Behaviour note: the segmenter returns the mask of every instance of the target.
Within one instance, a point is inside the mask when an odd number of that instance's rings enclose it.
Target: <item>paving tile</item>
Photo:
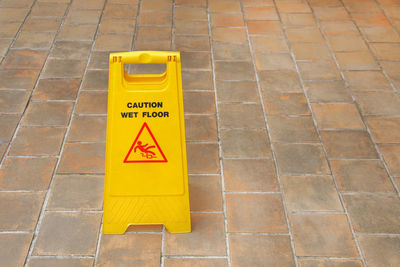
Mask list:
[[[214,174],[219,173],[220,168],[219,164],[218,151],[218,146],[215,144],[188,143],[187,145],[188,165],[188,170],[190,174],[200,174],[198,173]],[[207,157],[203,157],[203,155],[207,155]]]
[[[88,70],[85,75],[82,86],[82,89],[87,90],[93,89],[98,90],[107,90],[108,88],[108,71],[106,70]]]
[[[116,51],[123,51],[130,50],[131,48],[132,40],[132,36],[128,35],[114,34],[99,34],[97,37],[96,42],[94,48],[95,50]]]
[[[13,135],[17,125],[18,125],[20,117],[20,115],[8,114],[4,114],[0,115],[0,141],[11,141]]]
[[[335,54],[336,58],[337,59],[341,69],[346,70],[378,70],[379,68],[375,60],[369,52],[339,52]]]
[[[243,6],[247,7],[248,6],[254,6],[258,7],[263,6],[274,6],[273,1],[267,0],[243,0]]]
[[[270,53],[279,52],[287,52],[288,54],[289,50],[288,47],[283,37],[279,36],[267,35],[256,35],[250,37],[251,42],[253,50],[256,52],[272,52]]]
[[[94,259],[86,258],[35,258],[31,258],[29,262],[29,266],[32,267],[51,267],[55,266],[60,267],[68,267],[72,266],[77,267],[88,267],[93,266]]]
[[[271,93],[298,93],[303,92],[300,83],[299,78],[297,73],[293,71],[263,71],[259,73],[259,80],[262,91],[264,94]]]
[[[36,17],[30,17],[24,24],[23,28],[22,26],[22,31],[32,31],[51,32],[55,32],[57,31],[59,27],[61,22],[61,18],[56,18]]]
[[[28,32],[24,31],[26,32],[21,32],[13,45],[13,48],[20,48],[39,49],[50,49],[52,43],[55,36],[55,32]]]
[[[383,68],[389,77],[394,80],[400,80],[400,62],[398,61],[381,61],[380,63]]]
[[[222,199],[221,180],[221,176],[189,176],[189,187],[190,209],[192,211],[222,211],[223,207]]]
[[[263,192],[278,191],[279,189],[276,176],[274,162],[270,159],[224,159],[223,161],[225,182],[225,191],[252,191],[256,192],[263,191]]]
[[[388,167],[390,173],[394,176],[400,176],[400,145],[393,145],[387,144],[389,145],[379,145],[379,149],[382,154],[385,161]]]
[[[101,52],[92,52],[91,55],[89,62],[88,69],[102,69],[107,70],[109,66],[109,52],[103,52],[99,51]]]
[[[273,116],[272,116],[268,117],[268,121],[270,128],[270,133],[272,142],[296,142],[300,143],[309,142],[318,142],[319,140],[312,118],[308,116],[300,117]]]
[[[264,101],[266,113],[270,115],[310,115],[310,111],[307,104],[307,101],[303,93],[291,93],[289,94],[269,94],[264,97]]]
[[[303,2],[279,2],[276,4],[279,12],[282,13],[311,13],[311,11],[307,3]]]
[[[105,143],[78,143],[76,144],[72,143],[65,145],[63,154],[61,158],[60,164],[58,169],[58,173],[104,173],[105,147]]]
[[[110,19],[106,20],[102,20],[101,24],[100,24],[98,32],[102,34],[108,33],[117,34],[126,34],[133,35],[136,22],[136,21],[132,19],[118,19],[112,20],[114,19]]]
[[[321,215],[313,214],[302,215],[298,214],[294,214],[290,216],[295,247],[297,256],[350,257],[358,257],[358,253],[350,229],[346,216],[341,214],[325,214]]]
[[[161,42],[142,41],[135,41],[135,50],[139,50],[137,51],[144,50],[163,51],[171,51],[171,41],[169,40],[165,40]]]
[[[230,130],[221,130],[222,153],[224,157],[271,157],[271,152],[270,147],[268,141],[266,130]]]
[[[308,97],[311,103],[316,102],[320,103],[323,102],[342,102],[340,103],[346,102],[350,103],[353,102],[352,98],[343,81],[312,81],[304,82],[304,87],[307,92]]]
[[[210,14],[211,26],[216,27],[245,27],[243,17],[244,16],[240,13],[212,13]]]
[[[103,199],[104,177],[95,175],[56,175],[52,184],[52,189],[48,203],[46,207],[47,210],[102,210]]]
[[[188,255],[211,256],[222,256],[226,255],[226,250],[224,226],[224,219],[223,214],[195,213],[191,215],[192,232],[183,234],[172,234],[165,232],[164,255]]]
[[[287,27],[296,26],[316,26],[316,24],[312,14],[306,13],[281,13],[280,15],[282,23]]]
[[[171,37],[171,28],[169,27],[139,27],[137,28],[136,39],[138,41],[156,42],[159,41],[169,41]]]
[[[286,33],[287,35],[288,41],[292,43],[297,42],[324,42],[324,41],[323,37],[318,28],[314,27],[292,27],[286,29]]]
[[[155,11],[157,12],[141,12],[139,17],[138,20],[138,25],[141,26],[153,26],[160,25],[160,26],[164,25],[164,26],[173,24],[172,23],[172,14],[169,12],[161,12]]]
[[[0,39],[0,56],[4,57],[6,54],[12,41],[12,39]]]
[[[340,201],[339,196],[336,190],[334,182],[331,176],[282,176],[280,177],[286,201],[286,206],[289,211],[344,211]]]
[[[64,14],[67,8],[68,4],[60,3],[41,2],[37,2],[32,9],[31,14],[33,16],[43,16],[41,17],[51,16],[62,17]]]
[[[342,192],[368,192],[389,193],[393,193],[394,189],[389,177],[383,165],[379,160],[375,161],[367,160],[369,161],[353,160],[332,160],[330,163],[338,185],[339,190]]]
[[[356,13],[358,14],[353,14],[353,18],[358,25],[360,27],[379,26],[390,26],[391,24],[383,13],[367,14],[369,13]]]
[[[230,62],[222,61],[218,61],[216,62],[215,63],[215,67],[216,79],[219,80],[255,80],[255,78],[252,64],[250,62],[246,62],[228,61]]]
[[[244,14],[246,19],[249,20],[279,20],[278,14],[276,12],[274,7],[245,7],[244,10]]]
[[[74,116],[68,138],[68,142],[105,142],[106,138],[106,116]]]
[[[50,54],[50,58],[65,59],[72,59],[83,60],[87,59],[90,53],[92,45],[92,42],[85,42],[79,41],[81,42],[61,41],[57,41],[54,45],[52,52]]]
[[[179,6],[175,7],[175,18],[179,19],[196,20],[207,20],[207,13],[205,8],[197,7],[192,7]]]
[[[334,7],[330,7],[322,6],[320,7],[315,7],[314,10],[316,16],[319,20],[324,21],[336,21],[347,20],[351,20],[345,8],[341,6]]]
[[[214,56],[215,60],[243,60],[245,61],[250,59],[251,58],[249,45],[246,43],[227,43],[215,42],[213,45],[214,52]]]
[[[400,43],[371,43],[370,46],[378,60],[400,60]]]
[[[395,236],[359,236],[358,238],[361,250],[368,266],[396,266],[400,264],[400,253],[399,255],[400,247],[400,238]]]
[[[292,43],[291,46],[296,60],[330,60],[333,58],[332,57],[328,48],[326,44],[320,43]]]
[[[345,0],[344,3],[344,4],[349,12],[353,13],[360,12],[369,12],[373,13],[374,12],[378,13],[382,11],[380,9],[379,7],[375,1],[353,1]]]
[[[209,52],[193,52],[183,51],[185,52],[181,52],[181,61],[182,61],[181,65],[183,69],[211,69],[211,57]]]
[[[78,90],[80,85],[80,80],[76,79],[65,79],[61,80],[59,79],[55,80],[51,80],[41,79],[38,84],[35,91],[33,92],[32,97],[33,100],[75,100],[77,95]]]
[[[177,5],[183,5],[199,7],[206,7],[207,5],[206,1],[204,0],[199,0],[201,1],[195,0],[178,0],[174,3]]]
[[[216,89],[218,97],[218,102],[258,102],[259,98],[257,86],[256,82],[250,81],[216,81]]]
[[[390,85],[383,74],[379,71],[345,71],[344,75],[350,86],[352,90],[373,91],[384,91],[382,90],[393,91]]]
[[[160,0],[147,0],[142,3],[141,10],[145,11],[154,10],[171,10],[172,6],[173,5],[169,2],[164,1]]]
[[[100,226],[101,214],[89,213],[61,213],[46,213],[43,219],[37,239],[36,243],[33,250],[33,255],[94,255],[96,251],[96,247]]]
[[[0,247],[2,248],[0,251],[0,256],[2,260],[2,266],[23,266],[27,255],[29,251],[30,244],[34,234],[27,233],[25,234],[0,234]]]
[[[247,25],[249,34],[264,34],[279,35],[283,36],[283,34],[281,26],[279,22],[277,21],[247,21]]]
[[[16,4],[14,1],[10,0],[9,0],[2,1],[1,6],[2,7],[11,7],[26,8],[30,8],[32,6],[33,2],[32,0],[24,0],[18,1]]]
[[[264,70],[273,71],[295,71],[295,67],[293,63],[292,59],[289,54],[265,54],[257,53],[254,55],[255,59],[255,64],[258,71],[266,71]]]
[[[22,23],[14,22],[9,23],[5,22],[2,22],[2,27],[0,30],[0,37],[3,38],[14,38],[21,24]]]
[[[391,92],[354,92],[353,95],[355,96],[356,100],[359,105],[362,115],[388,115],[386,116],[395,115],[400,115],[400,100],[396,94]]]
[[[185,115],[186,137],[186,141],[217,141],[217,126],[216,117],[213,115],[197,116]]]
[[[157,234],[130,234],[128,235],[103,235],[101,240],[99,256],[97,263],[97,266],[125,266],[140,265],[155,266],[159,264],[161,252],[161,235]]]
[[[222,128],[265,128],[264,115],[263,116],[262,106],[258,104],[219,104],[219,120],[220,122],[219,127]]]
[[[307,62],[298,62],[297,64],[299,68],[300,73],[302,76],[303,80],[340,80],[341,78],[340,74],[335,63],[328,61],[313,61]]]
[[[281,175],[288,174],[330,174],[330,170],[321,145],[319,144],[274,144],[278,167],[278,168]]]
[[[11,91],[1,90],[0,93],[0,112],[15,113],[22,113],[24,110],[26,106],[29,96],[29,92],[25,91]]]
[[[98,24],[101,13],[101,10],[87,10],[75,9],[71,9],[68,13],[64,22],[64,23],[69,24]]]
[[[339,21],[333,20],[335,21],[321,21],[320,24],[321,28],[327,36],[338,35],[354,35],[358,36],[360,34],[357,27],[356,26],[352,21]]]
[[[74,104],[75,103],[69,102],[30,102],[22,120],[21,123],[22,126],[67,126],[70,120],[70,118]]]
[[[361,260],[353,260],[325,259],[298,259],[298,263],[299,267],[305,267],[322,266],[343,267],[359,267],[363,266],[363,264]]]
[[[388,26],[376,26],[374,27],[364,27],[360,28],[361,32],[364,33],[365,37],[366,38],[368,42],[400,42],[400,37],[396,31],[394,27]]]
[[[241,11],[241,7],[239,2],[237,1],[233,1],[228,4],[230,5],[228,5],[223,1],[213,1],[209,3],[208,4],[210,14],[212,12],[232,12],[240,13]]]
[[[3,64],[2,69],[16,69],[23,70],[27,69],[34,70],[38,70],[42,69],[48,53],[47,51],[40,51],[20,50],[10,50],[9,54],[8,54],[6,59]]]
[[[208,21],[189,21],[184,19],[182,20],[176,19],[174,20],[175,34],[178,35],[189,35],[202,34],[207,35],[208,33]]]
[[[59,33],[57,36],[57,40],[71,40],[75,41],[80,40],[93,40],[96,32],[97,27],[96,26],[98,25],[81,25],[67,24],[63,24]]]
[[[244,28],[230,28],[221,27],[217,28],[214,28],[212,32],[212,40],[215,42],[246,42],[247,40],[246,32]]]
[[[385,117],[381,118],[377,117],[372,117],[366,119],[368,125],[371,131],[373,137],[376,143],[400,143],[400,118],[394,117],[393,118],[389,117]]]
[[[312,108],[315,114],[315,118],[317,122],[320,129],[347,129],[351,130],[362,129],[366,129],[363,123],[360,115],[355,105],[353,104],[312,104]]]
[[[9,153],[11,155],[25,156],[30,155],[57,155],[59,154],[62,142],[65,132],[65,128],[20,128],[17,133],[16,137],[11,145],[11,149]],[[47,138],[42,138],[45,136]]]
[[[89,0],[82,0],[84,1],[74,2],[71,4],[71,8],[73,9],[102,9],[104,4],[104,0],[97,1]]]
[[[42,78],[80,78],[83,76],[84,70],[86,66],[86,61],[66,59],[49,59],[46,64]]]
[[[385,233],[396,234],[400,233],[400,222],[398,219],[400,215],[400,199],[396,196],[370,195],[345,195],[343,198],[349,214],[354,230],[358,233]]]
[[[243,235],[230,235],[229,239],[231,252],[231,262],[232,266],[295,266],[289,236],[275,236]]]
[[[202,267],[227,267],[228,265],[227,260],[225,259],[216,259],[212,258],[208,259],[194,258],[193,259],[189,258],[167,258],[165,259],[164,260],[164,266],[169,267],[179,266],[184,267],[189,267],[193,266]]]
[[[183,70],[182,73],[182,78],[183,90],[186,91],[191,89],[200,90],[209,90],[213,88],[212,77],[212,73],[209,71],[184,70]]]
[[[321,131],[320,133],[326,149],[329,158],[356,159],[374,159],[379,158],[373,144],[370,139],[368,133],[363,131]]]
[[[183,97],[184,107],[185,113],[192,114],[214,114],[215,112],[215,100],[214,93],[212,92],[207,92],[187,91],[189,92],[184,92]]]
[[[85,91],[80,94],[76,108],[75,113],[82,114],[106,114],[107,112],[107,97],[108,93],[106,92],[91,92]]]
[[[24,19],[26,16],[28,12],[28,9],[16,8],[0,8],[0,21],[1,23],[6,22],[17,22],[21,23]]]
[[[210,50],[210,46],[209,37],[205,35],[186,35],[182,36],[175,36],[174,41],[174,49],[181,51],[208,51]],[[169,37],[165,37],[164,41],[165,40],[169,40]],[[184,60],[182,59],[181,63],[184,63]]]
[[[24,193],[20,192],[16,193],[12,192],[0,192],[0,200],[2,204],[0,208],[0,231],[32,231],[35,229],[36,225],[42,206],[45,197],[45,193],[37,192]]]
[[[0,159],[2,159],[7,149],[9,144],[7,143],[0,143]]]
[[[7,158],[4,163],[0,172],[0,190],[47,190],[50,183],[57,160],[57,158]]]
[[[338,52],[343,52],[362,51],[367,51],[367,45],[366,47],[364,40],[360,37],[362,36],[352,35],[331,35],[333,36],[328,36],[328,40],[333,51]]]

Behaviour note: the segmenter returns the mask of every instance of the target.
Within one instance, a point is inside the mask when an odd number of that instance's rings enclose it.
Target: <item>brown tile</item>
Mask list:
[[[211,69],[211,57],[209,52],[193,52],[183,51],[185,52],[181,52],[181,65],[183,69]]]
[[[400,176],[400,145],[393,145],[387,144],[389,145],[379,145],[379,149],[382,154],[385,161],[388,167],[390,173],[394,176]]]
[[[344,4],[349,12],[353,13],[360,12],[369,12],[373,13],[374,12],[378,13],[382,11],[380,9],[379,7],[375,1],[355,1],[345,0],[344,3]]]
[[[328,61],[313,61],[309,62],[299,62],[297,63],[299,68],[300,73],[302,76],[303,80],[340,80],[341,78],[340,74],[335,63]]]
[[[20,128],[17,133],[16,137],[11,145],[10,155],[26,156],[27,155],[59,155],[60,149],[65,132],[65,128]]]
[[[106,114],[107,112],[107,97],[108,93],[106,92],[91,92],[85,91],[80,94],[76,108],[75,113],[82,114]]]
[[[4,163],[0,172],[0,190],[47,190],[58,158],[7,158]]]
[[[71,4],[71,8],[74,9],[102,9],[104,4],[104,0],[97,1],[89,0],[84,0],[82,1],[74,2]]]
[[[331,164],[332,170],[336,178],[339,190],[342,192],[368,192],[391,193],[395,191],[389,177],[383,165],[380,161],[375,161],[367,160],[369,161],[341,160],[334,160],[330,162]]]
[[[313,14],[303,13],[281,13],[280,15],[282,22],[286,27],[297,26],[316,26],[316,24],[312,15]]]
[[[9,144],[7,143],[0,143],[0,160],[2,159],[7,149]]]
[[[32,231],[35,229],[38,218],[41,210],[45,195],[45,193],[39,192],[22,193],[22,192],[15,193],[13,192],[0,192],[0,200],[2,204],[0,208],[0,231]]]
[[[239,2],[237,1],[233,1],[229,3],[229,5],[225,4],[227,3],[223,1],[211,1],[208,5],[210,13],[213,12],[235,12],[237,13],[241,12],[241,7]]]
[[[398,61],[381,61],[380,63],[383,68],[389,77],[394,80],[400,80],[400,62]]]
[[[224,128],[265,128],[264,115],[263,116],[262,106],[258,104],[219,104],[219,123],[220,121],[219,127]]]
[[[64,16],[65,11],[66,11],[68,4],[60,3],[41,2],[37,2],[34,6],[31,12],[32,17],[33,16],[55,16],[60,17]]]
[[[312,108],[314,112],[316,120],[320,129],[349,129],[353,130],[360,129],[366,129],[363,123],[360,115],[355,105],[353,104],[312,104]]]
[[[0,93],[0,112],[15,113],[22,113],[24,110],[26,106],[29,96],[29,92],[25,91],[11,91],[1,90]]]
[[[226,28],[223,27],[219,28],[214,28],[212,32],[212,38],[214,42],[246,42],[247,40],[246,32],[244,28]]]
[[[90,143],[88,144],[82,143],[75,144],[73,143],[65,145],[64,152],[61,158],[60,164],[58,169],[58,173],[104,173],[105,149],[105,143]]]
[[[80,83],[80,80],[72,79],[74,80],[51,80],[41,79],[38,84],[37,89],[33,92],[32,99],[35,100],[75,100],[76,98]]]
[[[185,115],[186,137],[186,141],[217,141],[217,126],[216,117],[213,115],[197,116]]]
[[[397,236],[359,236],[358,238],[360,245],[361,250],[368,266],[395,266],[400,265],[400,257],[399,253],[400,247],[400,238]]]
[[[364,33],[366,39],[370,42],[400,42],[400,37],[393,26],[376,26],[374,27],[364,27],[360,28],[361,32]]]
[[[97,37],[96,42],[93,50],[119,51],[131,50],[132,39],[132,36],[128,35],[112,34],[99,34]]]
[[[107,90],[108,88],[108,70],[88,70],[85,75],[82,86],[82,89],[87,90],[93,89],[98,90]]]
[[[343,267],[359,267],[363,266],[362,261],[360,260],[349,260],[343,259],[345,260],[333,259],[298,259],[298,266],[301,267],[309,267],[322,266]]]
[[[23,69],[38,70],[42,69],[48,53],[47,51],[40,51],[20,50],[10,50],[9,54],[8,54],[6,59],[3,64],[2,69]]]
[[[270,115],[310,115],[310,111],[307,104],[307,101],[303,93],[291,93],[289,94],[269,94],[264,97],[264,101],[266,113]]]
[[[343,214],[303,215],[298,214],[290,216],[294,241],[297,256],[318,256],[341,257],[358,257],[358,253],[350,229],[346,216]]]
[[[394,117],[392,118],[388,117],[371,117],[366,119],[368,125],[371,131],[373,137],[376,143],[400,143],[400,118]]]
[[[324,21],[336,21],[351,20],[346,10],[343,6],[331,7],[322,6],[320,7],[315,7],[314,10],[316,16],[319,20]]]
[[[379,14],[379,13],[372,14],[368,13],[356,13],[358,14],[353,14],[353,18],[358,25],[359,27],[370,26],[390,26],[391,24],[383,13]]]
[[[65,19],[64,23],[69,24],[98,24],[101,13],[101,10],[91,10],[75,9],[71,9]]]
[[[55,32],[21,32],[16,40],[13,45],[13,48],[21,48],[40,49],[50,49],[54,38],[55,36]]]
[[[166,41],[170,41],[171,35],[171,28],[169,27],[139,27],[137,28],[136,39],[138,41],[155,42]]]
[[[244,23],[243,16],[241,13],[211,13],[210,16],[211,22],[211,26],[216,27],[244,27]]]
[[[92,42],[85,42],[79,41],[81,42],[61,41],[57,41],[54,45],[52,52],[50,54],[50,58],[65,59],[72,59],[83,60],[87,59],[90,53],[92,45]]]
[[[215,100],[214,93],[212,92],[203,92],[187,91],[189,92],[184,92],[183,97],[185,113],[192,114],[214,114],[215,112]]]
[[[336,35],[359,35],[359,33],[358,29],[355,24],[351,21],[321,21],[320,24],[321,28],[327,36]]]
[[[0,115],[0,141],[11,141],[13,135],[17,125],[18,125],[20,119],[20,115],[8,114],[4,114]]]
[[[204,0],[178,0],[174,3],[177,5],[183,5],[192,6],[201,7],[205,7],[207,6],[207,2]]]
[[[30,31],[51,32],[55,32],[57,31],[59,27],[61,22],[61,18],[57,18],[35,17],[30,17],[25,23],[23,27],[22,26],[22,31]]]
[[[211,256],[222,256],[226,255],[226,250],[224,226],[224,219],[223,214],[205,214],[195,213],[191,214],[192,232],[183,234],[171,234],[166,232],[165,236],[164,251],[164,255],[188,255]]]
[[[214,56],[215,60],[248,60],[251,58],[249,45],[246,43],[227,43],[215,42],[213,45],[214,52]]]
[[[232,266],[296,266],[294,260],[289,237],[287,236],[271,236],[249,235],[230,235],[229,239],[231,252],[231,262]]]
[[[95,256],[97,240],[100,227],[101,214],[89,213],[60,213],[48,213],[44,216],[33,252],[33,255],[90,255]],[[75,230],[80,228],[80,231]]]
[[[0,256],[2,260],[2,264],[5,266],[23,266],[31,244],[33,234],[29,233],[23,234],[0,234],[0,247],[2,248],[0,251]]]
[[[266,130],[230,130],[221,130],[222,153],[224,157],[271,157],[271,152],[270,147],[268,141]]]
[[[5,56],[7,52],[12,41],[12,39],[0,39],[0,56],[3,57]]]
[[[302,90],[297,72],[285,71],[280,71],[274,72],[268,71],[259,72],[259,77],[261,89],[264,94],[271,93],[298,93],[302,92]]]
[[[343,198],[355,231],[359,233],[383,233],[398,234],[400,231],[400,222],[398,219],[400,215],[400,199],[396,196],[370,195],[345,195]]]
[[[179,19],[196,20],[207,20],[207,13],[205,8],[197,7],[192,7],[179,6],[175,7],[175,18]]]
[[[49,59],[46,64],[42,78],[81,78],[83,74],[84,70],[86,66],[86,61],[66,59],[60,60],[62,59]]]
[[[172,4],[171,2],[167,2],[162,0],[147,0],[143,2],[141,8],[142,11],[155,10],[167,10],[167,11],[171,10]]]
[[[244,8],[245,18],[248,20],[279,20],[278,14],[276,12],[274,7],[246,7]]]
[[[355,96],[356,100],[359,105],[361,112],[364,115],[400,115],[400,100],[396,94],[391,92],[354,92],[353,95]]]
[[[77,40],[93,40],[96,32],[97,27],[96,26],[98,25],[81,25],[67,24],[63,24],[59,33],[57,36],[57,40],[72,40],[76,41]]]
[[[183,70],[182,73],[182,78],[183,90],[187,91],[187,90],[191,89],[200,90],[209,90],[213,88],[212,77],[212,73],[209,71],[203,71],[187,70]]]
[[[166,40],[161,42],[141,41],[135,41],[135,45],[134,46],[137,51],[145,50],[154,51],[171,51],[171,42],[170,40]]]
[[[333,36],[328,36],[328,40],[330,44],[333,51],[338,52],[342,52],[361,51],[367,51],[368,48],[365,44],[364,40],[358,35],[331,35]]]
[[[275,167],[273,161],[269,159],[224,159],[223,161],[225,181],[225,191],[263,191],[265,192],[270,191],[278,191],[279,189],[278,185],[275,171]]]
[[[101,52],[92,52],[91,55],[89,62],[88,69],[102,69],[107,70],[109,66],[109,52],[103,52],[99,51]]]
[[[244,62],[228,61],[230,62],[222,61],[217,61],[215,65],[216,77],[217,80],[254,80],[255,78],[252,64],[249,62]]]
[[[341,204],[337,190],[336,190],[334,182],[331,176],[282,176],[280,177],[286,201],[286,206],[289,211],[343,211],[343,208]]]
[[[274,144],[277,159],[278,167],[280,174],[330,174],[330,170],[321,145],[319,144]]]
[[[293,117],[275,116],[269,117],[270,131],[272,142],[316,142],[319,140],[311,117]]]
[[[68,138],[68,142],[73,142],[77,141],[82,142],[105,142],[106,136],[106,116],[74,116]]]
[[[69,122],[74,103],[70,102],[30,102],[28,107],[21,122],[21,126],[67,126]]]
[[[167,267],[174,267],[178,266],[183,267],[190,267],[194,266],[201,267],[226,267],[228,266],[227,259],[219,259],[209,258],[211,259],[204,258],[192,258],[194,259],[188,258],[168,258],[164,259],[164,266]]]
[[[279,21],[247,21],[248,33],[251,34],[264,34],[279,35],[283,35],[281,25]]]
[[[328,48],[325,44],[321,43],[293,43],[291,46],[296,60],[329,60],[332,58],[330,52]]]
[[[265,54],[257,53],[253,56],[255,56],[255,64],[258,71],[262,71],[266,70],[271,71],[295,71],[295,67],[293,63],[292,59],[289,54]]]
[[[375,70],[380,69],[375,61],[375,60],[369,52],[339,52],[335,54],[335,55],[342,70]]]
[[[46,207],[47,210],[102,210],[103,199],[104,177],[95,175],[56,175],[52,184],[52,189],[48,203]]]
[[[260,35],[250,36],[251,43],[254,51],[257,52],[289,52],[288,46],[287,45],[283,37],[279,36],[267,35],[264,36]]]
[[[349,84],[350,88],[355,90],[370,91],[380,91],[385,90],[392,91],[392,88],[381,71],[348,71],[343,73]]]
[[[370,46],[378,60],[400,60],[400,43],[371,43]]]
[[[0,11],[0,22],[17,22],[21,23],[27,15],[28,11],[27,9],[17,8],[1,8]]]
[[[175,33],[177,35],[189,35],[202,34],[207,35],[208,33],[208,22],[206,21],[192,21],[175,19],[174,21]]]
[[[314,81],[310,82],[305,82],[304,85],[306,91],[311,102],[349,102],[349,103],[353,102],[352,98],[343,81]]]
[[[189,189],[190,207],[191,211],[222,211],[223,207],[222,201],[221,178],[220,176],[189,176]]]
[[[163,225],[129,225],[126,231],[127,232],[138,232],[136,233],[143,232],[162,232],[163,230]]]
[[[302,2],[298,1],[300,2],[278,2],[277,5],[278,11],[282,13],[310,13],[311,11],[307,3]]]
[[[200,174],[198,173],[207,174],[214,174],[219,173],[220,170],[218,152],[218,146],[215,144],[188,143],[187,148],[188,170],[190,174]],[[202,156],[207,154],[207,157]]]
[[[171,25],[172,23],[172,13],[170,12],[161,12],[155,11],[157,12],[141,12],[139,17],[138,20],[138,25],[141,26],[154,26],[158,25],[163,26]]]
[[[13,22],[9,23],[5,22],[2,22],[2,28],[0,28],[0,37],[3,38],[14,38],[18,30],[21,25],[21,23]]]
[[[293,43],[294,42],[324,42],[324,40],[318,28],[314,27],[294,27],[292,28],[287,28],[286,31],[287,37],[289,42]]]
[[[0,88],[5,89],[26,89],[30,90],[34,88],[38,75],[39,77],[40,70],[0,70]]]
[[[274,6],[273,1],[269,0],[242,0],[244,8],[245,7],[250,6],[254,6],[258,7],[263,6]]]
[[[379,158],[373,144],[370,139],[368,133],[363,131],[321,131],[320,133],[326,149],[329,158],[357,159],[374,159]]]
[[[216,89],[218,97],[218,102],[258,102],[259,100],[258,91],[256,82],[250,81],[237,81],[232,82],[228,81],[217,81],[216,85]]]
[[[133,35],[136,22],[136,21],[132,19],[118,19],[112,20],[114,19],[111,19],[107,20],[102,20],[101,24],[100,24],[98,32],[102,34],[106,33],[119,34],[126,34]]]
[[[174,48],[175,50],[184,51],[208,51],[210,50],[210,46],[209,37],[205,35],[195,35],[187,36],[189,35],[186,35],[182,36],[175,36],[174,41]],[[166,41],[169,38],[165,38]],[[182,58],[182,63],[184,62]]]
[[[103,235],[101,240],[97,266],[118,266],[141,265],[154,266],[159,265],[161,253],[161,235],[157,234],[131,234],[127,235]]]
[[[32,267],[51,267],[55,266],[60,267],[68,267],[72,266],[77,267],[89,267],[93,266],[94,259],[86,258],[31,258],[29,262],[29,266]]]

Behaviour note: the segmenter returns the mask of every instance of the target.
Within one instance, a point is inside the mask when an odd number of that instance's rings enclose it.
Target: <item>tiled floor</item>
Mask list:
[[[72,0],[0,0],[0,266],[279,266],[400,266],[400,0],[394,0]],[[135,227],[123,236],[101,235],[107,92],[108,52],[146,49],[181,51],[188,153],[191,211],[193,232],[189,234],[170,234],[160,227]]]

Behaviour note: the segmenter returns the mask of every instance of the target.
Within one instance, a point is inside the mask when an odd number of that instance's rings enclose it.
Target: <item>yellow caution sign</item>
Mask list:
[[[182,93],[181,70],[180,56],[179,52],[160,52],[147,51],[141,52],[110,53],[106,157],[104,210],[103,219],[103,234],[119,234],[124,233],[129,225],[141,225],[164,224],[168,231],[172,233],[191,232],[185,135]],[[166,70],[164,74],[129,75],[124,70],[124,64],[166,64]]]

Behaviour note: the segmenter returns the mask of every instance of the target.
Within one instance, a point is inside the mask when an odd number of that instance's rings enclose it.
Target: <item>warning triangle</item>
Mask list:
[[[146,122],[145,121],[143,125],[137,135],[124,160],[124,163],[140,163],[161,162],[168,162],[164,154],[151,131]]]

